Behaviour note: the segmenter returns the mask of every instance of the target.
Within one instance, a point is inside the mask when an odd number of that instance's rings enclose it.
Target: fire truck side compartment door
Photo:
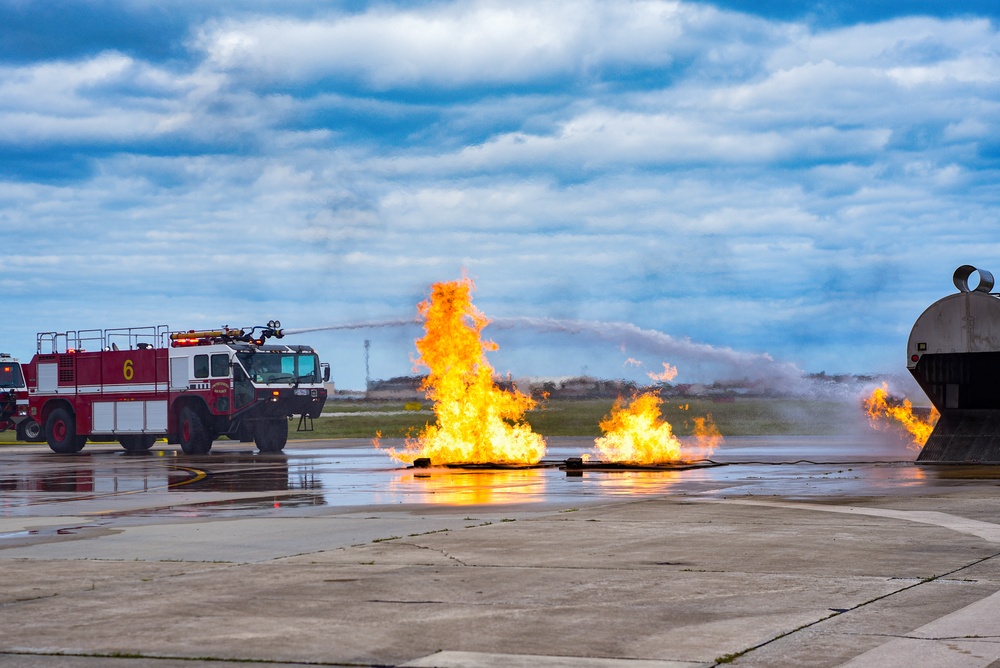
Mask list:
[[[146,402],[138,401],[131,401],[129,402],[119,402],[116,406],[116,432],[142,432],[144,428],[144,410]]]
[[[37,383],[36,387],[39,392],[51,392],[56,390],[58,386],[58,363],[37,364]]]
[[[92,418],[94,432],[105,434],[114,432],[115,422],[115,406],[114,402],[95,402],[93,405]]]
[[[187,389],[189,378],[188,363],[188,357],[175,357],[170,359],[170,390]]]
[[[108,402],[94,402],[93,407],[93,432],[104,434],[116,433],[120,434],[139,433],[166,433],[167,427],[167,401],[162,400],[154,401]]]
[[[167,409],[168,403],[165,399],[164,400],[150,401],[146,402],[146,432],[167,433]]]

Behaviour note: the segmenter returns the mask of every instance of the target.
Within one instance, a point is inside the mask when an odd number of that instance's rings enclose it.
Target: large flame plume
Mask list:
[[[873,390],[870,396],[864,399],[863,403],[873,429],[885,429],[892,425],[904,428],[911,438],[910,448],[921,450],[932,432],[940,414],[933,406],[927,419],[923,419],[914,413],[911,401],[907,398],[900,401],[890,396],[887,384],[883,383],[881,387]]]
[[[660,409],[663,400],[653,392],[645,392],[634,397],[628,405],[620,397],[615,403],[609,415],[599,424],[605,435],[595,440],[595,448],[601,460],[644,465],[666,464],[707,458],[721,442],[722,436],[709,416],[695,419],[696,452],[686,451],[684,445],[674,433],[670,423],[662,419]]]
[[[531,397],[515,390],[507,391],[500,389],[493,380],[494,370],[485,358],[485,352],[499,349],[495,342],[482,340],[482,330],[490,321],[472,303],[473,281],[467,277],[458,281],[433,284],[430,298],[417,306],[424,323],[425,336],[415,342],[420,357],[415,362],[430,369],[422,386],[435,411],[436,423],[427,425],[416,439],[407,439],[405,451],[388,450],[389,454],[400,461],[411,463],[417,458],[427,457],[435,464],[460,463],[535,464],[545,455],[545,442],[522,418],[536,403]]]

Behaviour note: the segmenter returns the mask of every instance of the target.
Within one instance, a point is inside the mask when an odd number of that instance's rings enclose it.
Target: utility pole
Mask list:
[[[370,390],[371,383],[370,378],[369,355],[370,345],[370,340],[366,339],[364,340],[365,358],[366,382],[366,393]]]

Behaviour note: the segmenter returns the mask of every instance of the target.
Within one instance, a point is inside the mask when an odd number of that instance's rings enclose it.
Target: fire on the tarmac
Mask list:
[[[411,463],[418,458],[428,458],[436,464],[458,463],[535,464],[545,455],[545,440],[533,431],[524,419],[525,412],[535,407],[535,399],[514,389],[503,390],[493,381],[494,370],[485,357],[485,352],[497,350],[498,346],[492,341],[483,341],[481,332],[490,320],[472,305],[473,281],[467,277],[457,281],[433,284],[430,299],[419,304],[418,310],[424,322],[425,336],[415,342],[420,356],[415,362],[430,369],[422,387],[432,402],[436,420],[434,424],[428,424],[416,438],[408,439],[405,450],[388,449],[389,454],[400,461]]]
[[[903,427],[911,438],[910,447],[917,450],[921,450],[932,432],[940,414],[933,406],[929,416],[925,419],[915,414],[911,401],[907,398],[901,401],[890,396],[887,384],[883,383],[881,387],[874,389],[869,397],[865,398],[863,403],[872,427],[876,429],[882,429]]]

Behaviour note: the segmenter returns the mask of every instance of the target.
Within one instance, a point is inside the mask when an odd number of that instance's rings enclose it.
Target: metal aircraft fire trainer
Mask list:
[[[954,272],[954,283],[959,292],[940,299],[925,310],[914,323],[907,345],[907,367],[941,415],[917,460],[923,462],[1000,464],[1000,295],[992,292],[994,277],[990,272],[964,264]],[[978,285],[972,289],[968,280],[978,273]]]

